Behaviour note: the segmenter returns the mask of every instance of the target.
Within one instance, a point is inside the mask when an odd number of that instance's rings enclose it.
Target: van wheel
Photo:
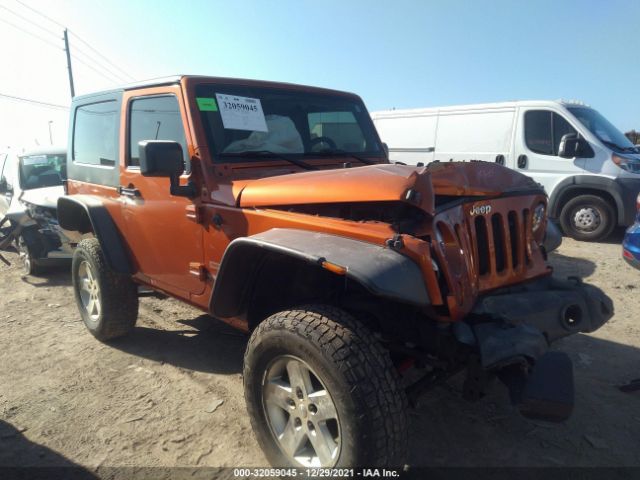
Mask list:
[[[76,301],[83,320],[89,331],[99,340],[105,341],[126,335],[135,325],[138,314],[138,303],[137,288],[130,276],[115,273],[107,265],[97,238],[83,239],[78,245],[74,253],[72,261],[72,280]]]
[[[564,233],[578,240],[589,241],[597,241],[602,240],[610,235],[616,224],[614,208],[606,201],[601,197],[594,195],[580,195],[569,200],[561,210],[560,221]]]
[[[330,306],[313,305],[274,314],[259,325],[250,337],[244,359],[244,380],[245,398],[251,422],[259,443],[267,458],[273,466],[318,467],[403,466],[407,448],[406,397],[398,382],[398,377],[388,353],[365,326],[344,311]]]

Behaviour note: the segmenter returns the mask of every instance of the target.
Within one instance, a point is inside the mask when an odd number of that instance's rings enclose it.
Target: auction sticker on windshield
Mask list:
[[[23,165],[27,166],[36,165],[44,165],[48,163],[46,155],[33,155],[35,156],[23,157]]]
[[[222,94],[215,93],[224,128],[229,129],[268,132],[268,130],[261,104],[260,99]]]

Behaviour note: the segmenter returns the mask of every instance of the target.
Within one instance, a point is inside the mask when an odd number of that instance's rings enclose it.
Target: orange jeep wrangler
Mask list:
[[[551,342],[574,333],[595,331],[613,315],[613,303],[599,290],[576,279],[554,279],[545,254],[557,242],[556,231],[547,226],[545,192],[531,179],[494,163],[438,163],[417,167],[391,163],[360,97],[349,93],[289,84],[222,78],[179,76],[75,98],[71,108],[67,192],[57,203],[60,226],[91,236],[81,241],[74,252],[72,271],[75,298],[87,329],[102,342],[127,334],[136,324],[141,287],[178,298],[250,334],[243,369],[246,405],[259,443],[273,466],[401,466],[406,459],[408,435],[407,406],[420,393],[460,372],[465,372],[464,397],[479,399],[489,378],[498,377],[508,386],[513,401],[524,415],[551,420],[567,419],[573,404],[572,365],[567,355],[547,350]]]

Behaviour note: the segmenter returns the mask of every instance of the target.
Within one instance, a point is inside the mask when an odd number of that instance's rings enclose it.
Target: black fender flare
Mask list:
[[[241,315],[261,258],[270,253],[278,253],[321,268],[324,261],[346,268],[345,277],[358,283],[374,295],[423,308],[431,304],[419,266],[412,260],[396,250],[367,242],[330,234],[295,229],[275,228],[256,235],[235,239],[228,246],[223,256],[211,295],[209,309],[214,316],[225,318]]]
[[[613,179],[605,177],[586,175],[577,175],[562,180],[555,188],[549,199],[549,205],[548,209],[549,215],[553,218],[558,218],[562,207],[561,200],[566,197],[566,194],[573,190],[585,190],[585,189],[602,192],[613,198],[615,204],[617,216],[617,225],[625,224],[626,210],[623,191],[619,184]]]
[[[100,198],[90,195],[72,195],[58,198],[57,210],[58,222],[62,229],[84,233],[92,232],[99,242],[108,266],[116,273],[127,274],[133,274],[132,265],[123,240],[117,227],[110,214]]]

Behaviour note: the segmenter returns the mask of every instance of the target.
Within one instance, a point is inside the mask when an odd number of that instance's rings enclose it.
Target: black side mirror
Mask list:
[[[153,140],[154,141],[142,141],[138,143],[140,168],[142,176],[165,177],[180,176],[184,170],[184,164],[182,147],[178,142]]]
[[[587,142],[576,133],[569,133],[562,136],[559,146],[558,155],[563,158],[569,158],[580,157],[583,152],[588,148]]]
[[[150,140],[138,142],[140,171],[143,176],[156,177],[168,177],[170,180],[170,193],[173,195],[190,197],[195,195],[195,188],[190,184],[186,186],[180,186],[179,179],[185,168],[182,146],[177,142],[172,141]]]
[[[7,183],[5,178],[3,177],[1,178],[0,179],[0,194],[4,194],[7,193],[8,189]]]

